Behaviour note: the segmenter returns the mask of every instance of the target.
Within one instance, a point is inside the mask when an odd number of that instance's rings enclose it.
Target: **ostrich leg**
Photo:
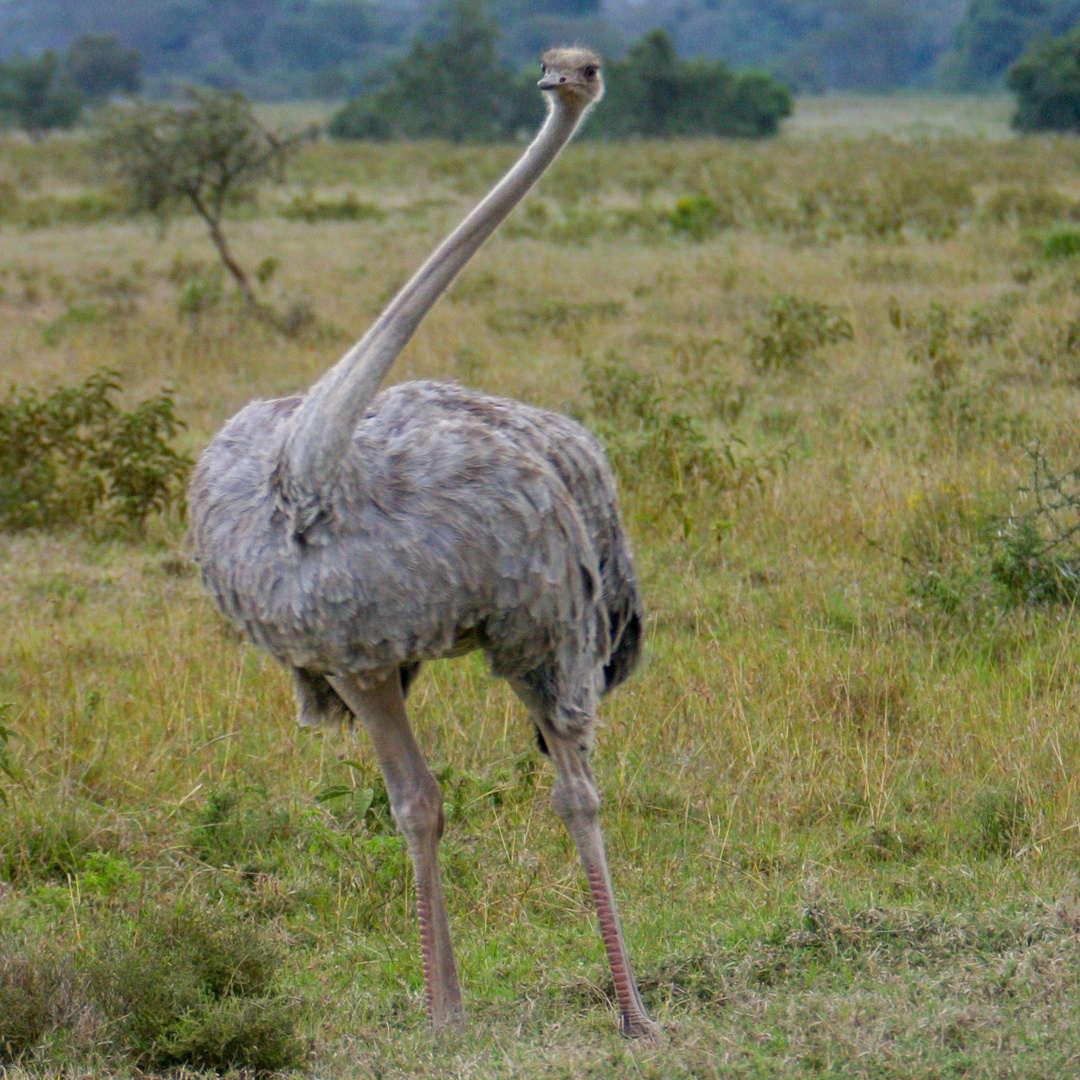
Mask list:
[[[621,1031],[631,1037],[653,1039],[659,1037],[661,1029],[647,1014],[639,993],[624,943],[612,888],[599,820],[600,797],[589,768],[587,750],[576,740],[559,735],[548,723],[540,720],[539,725],[556,771],[556,780],[551,799],[553,809],[563,822],[575,844],[582,862],[594,903],[605,951],[610,965],[621,1014]]]
[[[396,822],[407,840],[415,870],[417,918],[420,933],[427,1012],[430,1025],[435,1029],[464,1023],[461,996],[450,937],[438,863],[438,845],[443,830],[442,795],[415,741],[406,714],[398,670],[394,670],[381,680],[364,686],[349,676],[327,676],[332,687],[363,723],[373,743],[379,767],[384,778]]]

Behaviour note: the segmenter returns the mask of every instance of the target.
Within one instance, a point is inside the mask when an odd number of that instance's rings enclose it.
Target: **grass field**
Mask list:
[[[179,518],[152,518],[144,536],[115,535],[96,520],[73,532],[0,535],[0,793],[0,1066],[9,1075],[108,1075],[239,1063],[329,1077],[1060,1077],[1075,1074],[1080,1053],[1080,629],[1074,616],[1076,483],[1066,474],[1080,464],[1080,145],[938,122],[1001,109],[911,98],[875,122],[865,103],[814,104],[774,143],[577,144],[568,152],[433,311],[397,364],[393,378],[444,377],[573,413],[602,436],[617,470],[648,609],[645,661],[634,679],[604,706],[595,764],[616,891],[644,998],[666,1033],[660,1046],[634,1047],[618,1037],[612,988],[586,889],[568,840],[546,803],[552,781],[522,709],[476,656],[427,666],[409,700],[415,729],[447,796],[443,864],[470,1030],[433,1039],[427,1032],[408,860],[363,738],[297,730],[287,675],[223,624],[186,561]],[[47,390],[106,367],[121,373],[125,406],[171,385],[191,455],[249,398],[304,389],[359,333],[420,259],[514,157],[514,148],[309,145],[289,175],[229,224],[244,264],[278,259],[263,298],[280,312],[304,310],[288,334],[241,310],[193,218],[158,228],[122,217],[84,142],[0,143],[0,362],[6,381]],[[1031,454],[1041,454],[1058,483],[1040,482],[1059,512],[1037,512]]]

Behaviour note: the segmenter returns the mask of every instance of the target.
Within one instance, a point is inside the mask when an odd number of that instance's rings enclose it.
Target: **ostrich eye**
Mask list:
[[[591,80],[595,78],[597,74],[597,68],[593,66],[590,66],[585,69],[584,74],[586,79]]]
[[[547,71],[547,67],[545,63],[541,63],[541,73],[546,75]]]

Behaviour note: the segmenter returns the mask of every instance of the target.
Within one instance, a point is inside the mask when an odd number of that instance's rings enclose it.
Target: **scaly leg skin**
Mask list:
[[[621,1014],[620,1027],[623,1034],[655,1042],[663,1030],[648,1016],[640,996],[623,939],[610,879],[599,819],[600,797],[589,768],[587,750],[576,741],[560,735],[546,722],[538,721],[556,772],[556,780],[551,799],[552,806],[572,837],[582,862],[594,903],[605,951],[610,965]]]
[[[384,778],[396,822],[407,840],[415,870],[417,918],[420,935],[428,1019],[433,1030],[465,1025],[461,996],[450,937],[438,863],[438,846],[443,830],[442,795],[413,737],[405,709],[399,674],[396,668],[384,678],[362,685],[350,676],[326,676],[332,687],[363,723],[373,743],[378,764]]]

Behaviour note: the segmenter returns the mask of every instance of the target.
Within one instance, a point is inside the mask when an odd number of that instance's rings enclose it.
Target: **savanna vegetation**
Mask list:
[[[612,985],[571,844],[546,803],[551,780],[521,708],[476,656],[425,667],[409,699],[417,732],[447,795],[443,862],[471,1029],[434,1039],[426,1032],[409,863],[366,741],[347,733],[297,731],[288,677],[240,639],[207,602],[185,551],[179,481],[206,439],[250,397],[302,390],[352,341],[437,240],[513,159],[513,146],[312,143],[300,148],[285,180],[230,211],[229,240],[241,265],[273,267],[250,287],[278,311],[302,301],[314,317],[292,328],[261,317],[224,275],[202,220],[180,208],[164,232],[152,218],[130,218],[84,139],[0,143],[0,354],[10,393],[0,403],[0,1023],[0,1065],[9,1077],[131,1075],[180,1069],[346,1076],[965,1077],[1069,1075],[1080,1048],[1080,765],[1077,593],[1080,580],[1080,149],[1068,139],[813,133],[796,125],[770,142],[575,143],[424,322],[393,376],[449,378],[573,413],[604,440],[618,477],[648,607],[645,660],[638,675],[606,705],[595,759],[617,896],[646,1003],[667,1032],[659,1047],[631,1047],[615,1033]]]

